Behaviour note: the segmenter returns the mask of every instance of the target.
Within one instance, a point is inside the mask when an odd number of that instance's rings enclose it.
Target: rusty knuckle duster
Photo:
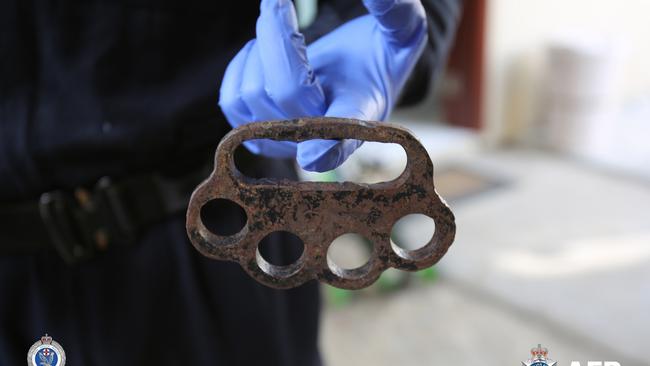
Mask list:
[[[414,271],[429,267],[440,260],[454,240],[455,224],[451,210],[435,191],[433,179],[433,165],[426,151],[421,144],[407,129],[393,124],[334,118],[316,117],[285,121],[258,122],[241,126],[225,136],[217,148],[214,171],[193,193],[187,213],[186,227],[189,238],[196,249],[209,258],[238,262],[246,272],[259,282],[274,288],[292,288],[314,279],[342,288],[357,289],[370,286],[386,268]],[[372,184],[360,184],[349,182],[302,182],[267,179],[256,179],[245,176],[236,168],[233,157],[235,149],[244,141],[261,138],[297,142],[313,139],[352,139],[400,144],[406,152],[408,160],[405,169],[399,177],[391,181]],[[358,233],[374,244],[369,261],[363,266],[352,269],[341,268],[326,257],[329,246],[337,237],[349,233]],[[404,216],[416,213],[431,217],[435,223],[435,231],[430,241],[419,249],[409,250],[396,246],[390,238],[393,225]],[[246,215],[246,223],[239,232],[223,235],[211,232],[202,221],[200,212],[203,206],[216,199],[229,201],[241,207]],[[257,249],[260,241],[268,235],[278,231],[291,232],[304,242],[304,251],[296,261],[287,265],[275,265],[267,262]]]

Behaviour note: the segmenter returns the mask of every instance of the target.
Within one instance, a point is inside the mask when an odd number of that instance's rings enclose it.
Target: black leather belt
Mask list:
[[[129,178],[115,182],[106,177],[100,179],[93,188],[78,188],[71,192],[63,191],[55,191],[43,193],[38,200],[13,204],[0,204],[0,255],[30,254],[54,249],[67,263],[74,263],[88,259],[112,245],[127,246],[131,245],[136,241],[138,234],[152,224],[172,214],[186,210],[191,193],[195,187],[207,174],[207,167],[180,178],[176,177],[172,178],[154,174]]]

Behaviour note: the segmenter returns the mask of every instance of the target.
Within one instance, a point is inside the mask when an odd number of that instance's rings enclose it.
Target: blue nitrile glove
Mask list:
[[[363,0],[370,14],[349,21],[306,47],[303,36],[299,32],[294,8],[291,0],[262,0],[256,30],[257,38],[248,42],[229,64],[221,86],[219,103],[229,123],[235,127],[253,121],[287,119],[310,116],[325,116],[351,118],[366,120],[384,120],[392,109],[400,91],[427,42],[427,25],[425,11],[419,0]],[[265,140],[250,140],[244,144],[253,153],[274,157],[295,157],[303,169],[313,171],[326,171],[341,165],[362,142],[355,140],[311,140],[300,143]]]

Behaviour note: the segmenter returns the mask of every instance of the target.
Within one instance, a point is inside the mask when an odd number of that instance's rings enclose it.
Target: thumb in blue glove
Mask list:
[[[261,11],[257,24],[257,38],[248,42],[230,63],[224,76],[220,93],[220,105],[228,121],[235,127],[252,121],[286,119],[310,116],[325,116],[377,120],[385,120],[393,107],[399,93],[426,43],[427,37],[425,12],[419,0],[363,0],[370,14],[348,22],[306,47],[303,36],[299,33],[294,8],[290,0],[262,0]],[[341,165],[362,143],[356,140],[311,140],[300,143],[263,140],[245,141],[245,146],[254,153],[274,157],[295,157],[303,169],[313,171],[326,171]]]

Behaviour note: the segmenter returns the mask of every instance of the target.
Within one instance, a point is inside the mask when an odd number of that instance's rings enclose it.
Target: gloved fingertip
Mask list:
[[[301,168],[307,171],[318,172],[322,172],[334,169],[337,166],[338,156],[339,141],[325,140],[310,140],[299,143],[296,158],[298,163]]]
[[[260,10],[261,14],[268,14],[266,13],[277,11],[292,5],[291,0],[262,0],[260,4]]]
[[[391,10],[396,4],[397,0],[362,0],[365,6],[371,14],[376,16],[378,15],[382,15]]]
[[[427,23],[425,10],[420,0],[363,0],[364,4],[368,11],[379,23],[383,32],[390,41],[398,44],[409,43],[415,37],[417,43],[421,42],[421,35],[426,32]]]
[[[362,144],[357,140],[343,140],[339,141],[333,140],[309,140],[298,144],[296,159],[301,168],[308,171],[319,172],[325,172],[336,168],[345,162],[350,155]]]
[[[258,33],[258,39],[260,35],[259,33],[265,33],[270,32],[271,37],[281,37],[289,35],[300,35],[298,28],[298,22],[296,13],[292,3],[290,0],[263,0],[260,7],[260,16],[258,20],[256,29]],[[281,32],[278,34],[274,33],[276,32]]]

